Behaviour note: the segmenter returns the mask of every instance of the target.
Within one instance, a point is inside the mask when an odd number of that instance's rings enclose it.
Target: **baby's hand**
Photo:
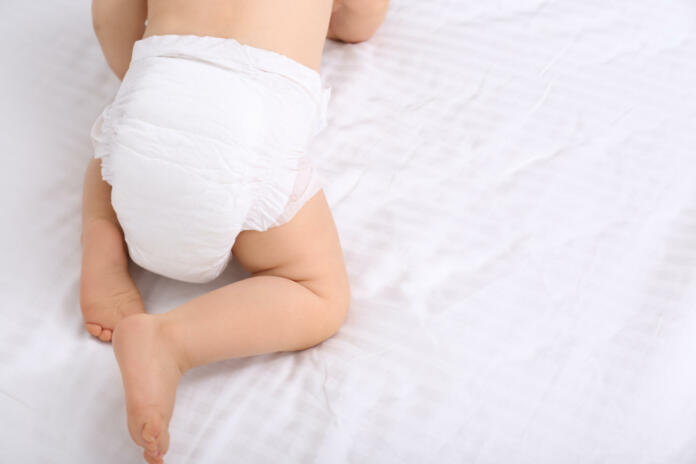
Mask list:
[[[330,39],[351,43],[355,43],[365,41],[372,37],[384,20],[388,7],[389,0],[335,0],[333,6],[329,29],[327,36]]]

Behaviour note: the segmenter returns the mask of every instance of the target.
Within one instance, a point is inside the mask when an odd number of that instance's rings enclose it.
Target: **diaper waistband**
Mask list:
[[[330,89],[323,86],[320,75],[317,71],[279,53],[273,51],[242,44],[232,38],[224,38],[208,36],[167,34],[149,36],[135,42],[132,54],[132,62],[149,57],[176,57],[200,60],[231,69],[247,70],[252,69],[279,74],[296,82],[304,88],[316,99],[324,115],[330,94]]]

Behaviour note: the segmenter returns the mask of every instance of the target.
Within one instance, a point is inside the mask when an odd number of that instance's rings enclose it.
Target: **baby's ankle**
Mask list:
[[[168,349],[174,358],[182,376],[196,365],[177,335],[177,330],[176,323],[167,319],[167,314],[155,315],[159,326],[158,328],[163,342],[167,344]]]

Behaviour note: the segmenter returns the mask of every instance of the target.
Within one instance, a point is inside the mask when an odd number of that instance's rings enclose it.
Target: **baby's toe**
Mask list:
[[[99,334],[99,339],[105,342],[107,342],[111,341],[112,335],[112,331],[109,329],[103,329],[100,335]]]
[[[99,324],[91,323],[85,323],[84,325],[86,330],[92,335],[96,337],[99,337],[102,332],[102,328]]]
[[[156,442],[162,428],[157,426],[160,424],[155,424],[153,420],[150,422],[146,422],[143,427],[142,432],[142,436],[143,440],[147,443],[156,443]]]
[[[146,440],[143,445],[144,450],[147,455],[154,458],[159,457],[160,454],[158,444],[156,440]]]
[[[164,427],[162,422],[158,417],[154,417],[152,421],[148,422],[143,426],[142,433],[142,438],[144,442],[145,453],[149,455],[153,458],[160,459],[166,453],[169,443],[168,431]]]
[[[145,455],[150,457],[151,458],[160,458],[161,456],[156,445],[149,445],[149,444],[144,448]]]
[[[146,461],[150,464],[162,464],[164,460],[160,457],[153,457],[149,455],[147,451],[144,452],[144,457]]]

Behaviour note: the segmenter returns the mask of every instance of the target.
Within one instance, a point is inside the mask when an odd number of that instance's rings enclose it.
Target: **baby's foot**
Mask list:
[[[121,371],[126,400],[129,432],[135,443],[145,449],[144,456],[149,464],[161,464],[169,445],[169,437],[168,426],[173,412],[176,389],[184,370],[171,343],[162,332],[158,316],[145,314],[137,314],[122,319],[117,326],[113,339],[113,347]]]
[[[145,312],[140,293],[132,280],[128,271],[128,260],[120,230],[110,221],[97,219],[88,224],[83,235],[83,252],[80,288],[80,301],[86,329],[89,333],[103,341],[110,341],[116,324],[123,318],[132,314]]]

